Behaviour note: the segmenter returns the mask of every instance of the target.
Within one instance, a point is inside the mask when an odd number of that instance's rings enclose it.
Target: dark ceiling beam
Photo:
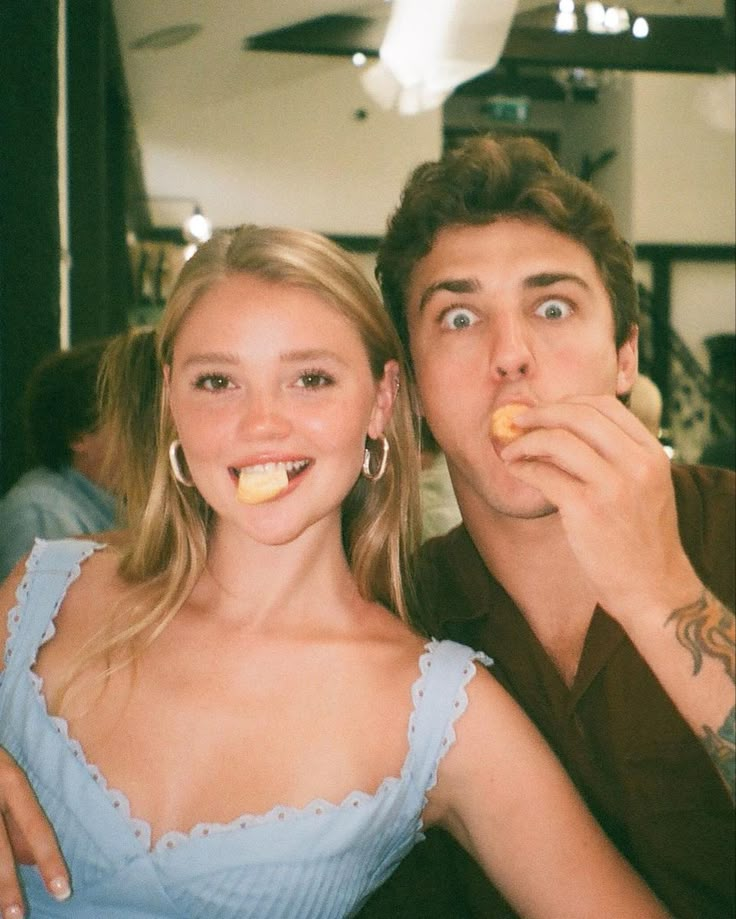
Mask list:
[[[270,51],[304,54],[339,56],[351,56],[357,52],[362,52],[368,56],[376,57],[385,31],[386,21],[378,21],[368,17],[336,14],[323,16],[245,38],[243,42],[243,50]]]
[[[647,17],[650,29],[646,39],[637,39],[629,32],[616,35],[597,35],[582,31],[571,34],[562,34],[534,28],[512,28],[501,58],[529,64],[616,70],[710,73],[734,69],[734,53],[729,44],[723,19],[708,17]]]
[[[511,30],[500,61],[543,66],[582,67],[591,69],[707,73],[734,71],[736,65],[733,26],[728,17],[660,17],[647,17],[651,31],[647,39],[636,39],[629,32],[618,35],[595,35],[582,31],[572,34],[559,34],[550,29],[515,26]],[[349,56],[360,51],[370,57],[377,56],[385,28],[385,22],[359,16],[329,15],[246,38],[243,43],[244,49],[318,55]]]

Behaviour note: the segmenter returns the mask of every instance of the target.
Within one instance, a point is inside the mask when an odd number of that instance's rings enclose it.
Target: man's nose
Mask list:
[[[527,376],[532,368],[533,358],[527,334],[523,325],[523,321],[516,317],[503,316],[497,319],[495,324],[490,357],[492,375],[499,381],[511,381]]]

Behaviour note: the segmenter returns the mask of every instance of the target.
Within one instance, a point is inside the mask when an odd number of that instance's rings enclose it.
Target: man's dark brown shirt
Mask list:
[[[550,743],[602,827],[678,919],[734,919],[734,805],[706,752],[618,624],[599,608],[594,614],[573,686],[568,688],[513,601],[489,573],[463,526],[424,545],[419,565],[419,590],[422,628],[433,637],[454,639],[488,653],[496,661],[492,671],[523,707]],[[420,844],[360,914],[361,918],[431,919],[495,918],[515,916],[467,855],[445,833],[430,830],[427,841]],[[736,476],[722,470],[673,466],[681,538],[691,561],[704,584],[732,610],[734,606]]]

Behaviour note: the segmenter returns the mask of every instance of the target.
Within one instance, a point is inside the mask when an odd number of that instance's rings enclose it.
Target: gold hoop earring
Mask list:
[[[365,447],[362,469],[362,473],[365,478],[371,482],[375,482],[381,479],[386,471],[389,452],[389,443],[384,434],[380,439],[381,440],[382,452],[378,468],[374,473],[371,469],[371,462],[372,458],[370,450],[368,446]]]
[[[176,439],[170,445],[168,453],[170,465],[173,475],[177,482],[186,487],[192,487],[195,483],[183,473],[179,462],[178,451],[181,445],[180,440]]]

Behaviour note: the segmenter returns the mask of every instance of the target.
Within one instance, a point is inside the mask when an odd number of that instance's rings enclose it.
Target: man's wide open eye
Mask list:
[[[569,304],[562,300],[554,298],[546,300],[535,310],[535,314],[543,318],[551,320],[559,320],[565,318],[571,314],[572,310]]]
[[[478,320],[477,314],[465,307],[454,307],[447,310],[441,315],[440,319],[442,327],[451,330],[461,330],[469,327],[475,324]]]

